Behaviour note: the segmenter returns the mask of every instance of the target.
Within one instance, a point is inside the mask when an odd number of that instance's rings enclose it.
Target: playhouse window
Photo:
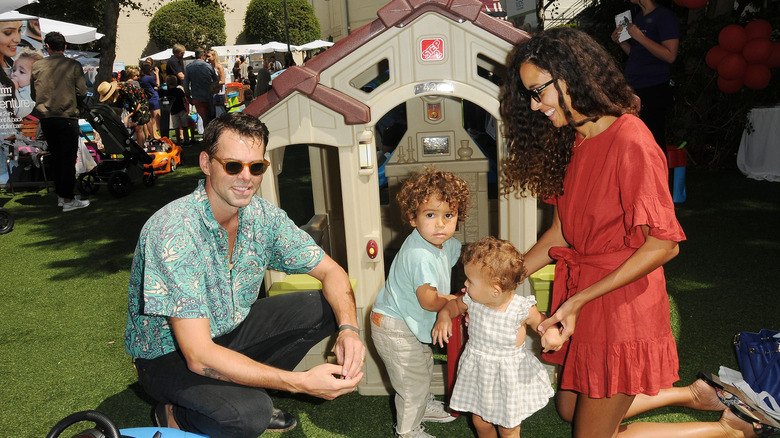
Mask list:
[[[389,61],[385,58],[365,70],[350,81],[350,86],[368,93],[371,93],[390,78]]]
[[[498,85],[502,83],[505,76],[506,70],[505,66],[501,63],[481,53],[477,55],[477,74],[482,77]]]

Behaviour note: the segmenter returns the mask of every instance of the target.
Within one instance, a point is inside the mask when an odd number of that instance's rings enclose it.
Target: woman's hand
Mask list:
[[[632,23],[626,25],[626,29],[629,34],[632,38],[638,42],[643,38],[645,37],[645,36],[641,29],[636,25]]]
[[[567,340],[574,334],[577,321],[583,305],[575,294],[566,301],[558,308],[554,314],[545,320],[539,325],[538,330],[543,336],[548,329],[557,330],[556,324],[561,324],[560,335],[563,341]]]
[[[611,37],[612,41],[619,44],[620,43],[619,38],[620,33],[622,29],[622,27],[618,27],[612,32]]]

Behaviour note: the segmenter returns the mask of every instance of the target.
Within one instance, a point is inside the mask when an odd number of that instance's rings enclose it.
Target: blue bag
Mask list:
[[[736,334],[734,340],[734,344],[739,365],[743,378],[756,393],[766,392],[780,402],[780,332],[763,328],[759,333],[755,333],[743,331]]]

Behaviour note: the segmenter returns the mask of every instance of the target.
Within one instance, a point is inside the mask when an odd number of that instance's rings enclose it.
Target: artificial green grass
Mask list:
[[[160,176],[155,187],[138,187],[126,198],[115,199],[103,187],[87,208],[63,214],[56,206],[56,195],[43,191],[0,194],[0,204],[13,213],[16,223],[13,232],[0,236],[2,317],[0,321],[0,398],[0,436],[43,437],[56,422],[77,410],[96,409],[110,416],[122,428],[150,426],[152,402],[138,386],[123,345],[129,267],[140,228],[149,216],[166,203],[192,191],[200,177],[195,148],[185,149],[186,164],[174,173]],[[678,205],[678,216],[688,236],[679,256],[665,266],[672,305],[672,326],[678,342],[681,384],[691,383],[699,369],[717,372],[720,365],[737,368],[730,340],[737,331],[779,327],[780,302],[776,295],[776,268],[780,263],[780,184],[750,180],[736,172],[688,172],[688,202]],[[354,393],[329,402],[305,396],[277,396],[277,405],[296,414],[300,425],[290,432],[268,436],[299,437],[392,437],[392,400],[388,397],[364,396]],[[569,435],[569,427],[558,418],[552,402],[523,423],[523,437],[560,437]],[[676,408],[666,408],[638,417],[638,421],[714,421],[719,414]],[[426,424],[427,430],[438,437],[474,437],[466,416],[450,424]],[[62,435],[68,436],[91,425],[81,423]],[[287,183],[280,184],[284,208]],[[289,171],[280,176],[295,179],[299,176]],[[286,205],[293,209],[298,200],[294,199]],[[291,216],[305,216],[305,212],[294,212]]]

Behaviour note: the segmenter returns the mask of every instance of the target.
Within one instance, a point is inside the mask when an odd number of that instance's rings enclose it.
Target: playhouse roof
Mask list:
[[[259,117],[296,90],[332,110],[343,115],[346,124],[350,125],[367,123],[371,120],[370,109],[366,104],[337,90],[318,83],[321,73],[367,42],[378,37],[387,30],[395,26],[402,27],[409,24],[424,13],[433,12],[457,22],[469,21],[476,26],[514,45],[526,40],[529,36],[526,32],[517,29],[509,22],[495,18],[483,13],[484,5],[480,0],[393,0],[378,11],[376,20],[357,29],[324,52],[308,61],[305,66],[292,66],[274,79],[272,88],[257,99],[243,111]]]

